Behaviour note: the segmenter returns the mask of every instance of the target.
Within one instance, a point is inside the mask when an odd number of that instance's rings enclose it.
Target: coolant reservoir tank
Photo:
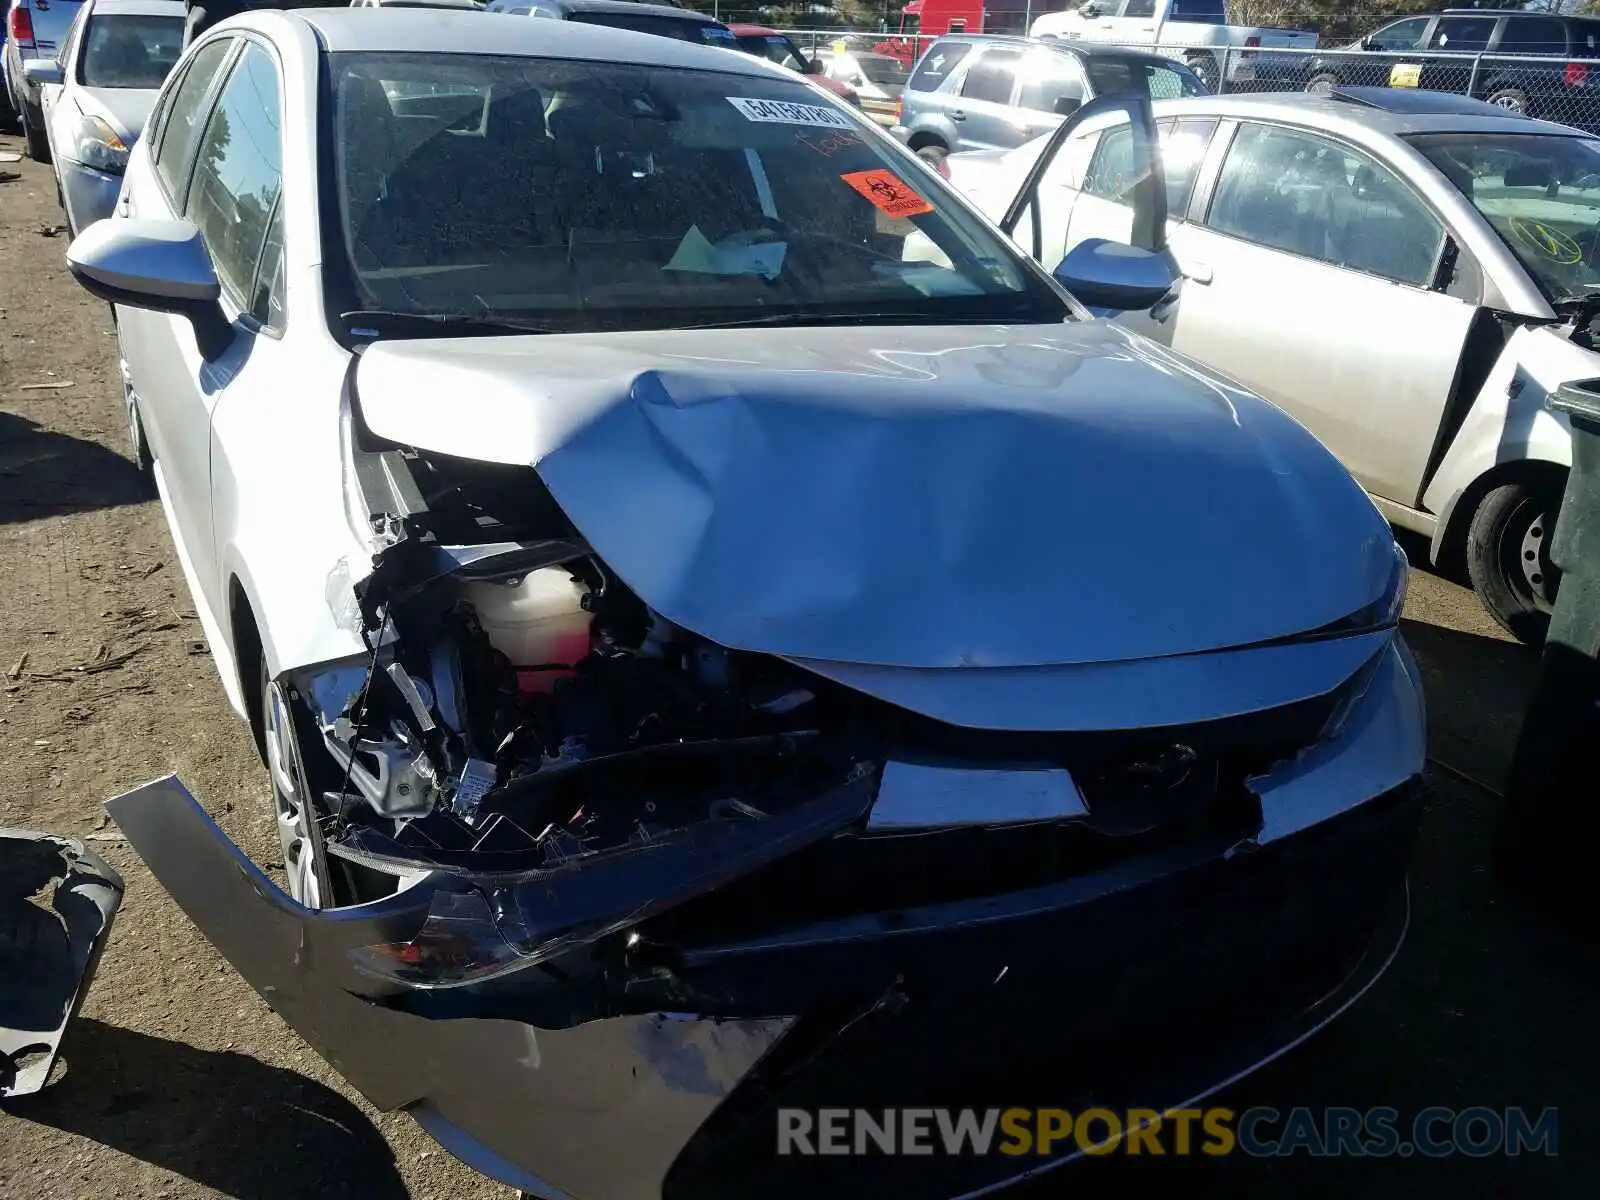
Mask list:
[[[543,690],[559,673],[535,669],[573,665],[589,654],[591,615],[581,607],[588,588],[563,568],[544,568],[519,577],[493,581],[463,581],[461,596],[471,604],[491,645],[506,656],[517,670],[526,690]]]

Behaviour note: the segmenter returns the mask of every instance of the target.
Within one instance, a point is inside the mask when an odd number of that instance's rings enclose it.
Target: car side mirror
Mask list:
[[[1055,114],[1065,117],[1070,117],[1082,107],[1082,99],[1068,96],[1057,96],[1052,107]]]
[[[1154,251],[1092,237],[1078,244],[1054,270],[1053,277],[1090,309],[1120,312],[1142,311],[1153,307],[1172,290],[1179,276],[1170,255],[1164,251]]]
[[[1086,2],[1079,5],[1078,10],[1079,14],[1085,18],[1093,19],[1101,15],[1101,9],[1099,5],[1092,0],[1086,0]]]
[[[67,265],[75,280],[94,296],[114,304],[183,316],[191,323],[201,355],[209,361],[219,356],[232,343],[233,329],[220,304],[220,285],[197,227],[187,220],[132,219],[112,218],[93,222],[67,248]]]
[[[60,85],[65,81],[62,69],[55,61],[47,59],[30,59],[23,62],[23,73],[27,82],[36,86],[49,85]]]
[[[803,59],[805,64],[802,73],[813,75],[820,75],[824,73],[824,67],[820,60],[815,58]]]

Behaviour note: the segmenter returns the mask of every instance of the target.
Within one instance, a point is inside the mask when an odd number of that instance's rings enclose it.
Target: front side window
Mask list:
[[[1439,19],[1430,42],[1430,48],[1455,53],[1477,53],[1487,49],[1494,27],[1494,18],[1444,16]]]
[[[88,87],[158,90],[182,52],[184,21],[178,16],[108,13],[94,13],[88,21],[79,68],[79,82]]]
[[[782,35],[749,35],[736,38],[740,49],[792,69],[804,71],[808,64],[788,38]]]
[[[474,55],[338,53],[332,56],[334,108],[330,154],[338,221],[324,268],[331,314],[370,310],[515,318],[558,330],[637,329],[758,320],[775,324],[839,314],[892,314],[901,319],[1063,320],[1065,308],[1036,270],[949,194],[940,179],[901,162],[861,120],[802,81],[634,65]],[[477,89],[487,96],[481,121],[396,113],[389,97],[424,86]]]
[[[180,82],[167,103],[155,157],[155,169],[176,207],[182,208],[192,154],[207,113],[205,103],[216,75],[235,43],[222,37],[202,47],[192,57]]]
[[[1143,18],[1154,16],[1155,0],[1127,0],[1120,14],[1123,18]]]
[[[1430,17],[1421,17],[1397,21],[1373,33],[1367,40],[1368,47],[1375,51],[1403,52],[1418,49],[1426,33]]]
[[[917,91],[935,91],[948,79],[953,71],[968,55],[972,47],[970,43],[955,41],[936,42],[917,64],[908,82],[909,89]]]
[[[1270,248],[1418,286],[1431,284],[1445,232],[1439,219],[1385,167],[1332,141],[1299,131],[1254,123],[1241,126],[1224,161],[1206,223],[1215,230]]]
[[[987,50],[969,67],[960,92],[965,98],[1008,105],[1012,92],[1016,69],[1021,57],[1020,52],[1012,50]]]
[[[1552,303],[1574,302],[1600,289],[1600,139],[1517,133],[1468,133],[1416,136],[1409,139],[1473,205],[1516,256]]]
[[[197,161],[185,215],[199,228],[221,284],[246,312],[252,307],[252,286],[281,184],[281,119],[277,70],[270,56],[259,44],[250,42],[223,87],[199,143]]]

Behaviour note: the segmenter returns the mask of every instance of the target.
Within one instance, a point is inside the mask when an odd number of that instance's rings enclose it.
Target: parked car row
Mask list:
[[[1162,1111],[1189,1103],[1294,1045],[1358,1000],[1399,949],[1425,757],[1421,680],[1398,631],[1408,572],[1388,525],[1350,473],[1295,419],[1228,378],[1093,312],[1171,308],[1175,280],[1153,216],[1120,241],[1086,239],[1047,270],[867,113],[768,57],[591,22],[379,7],[258,11],[211,28],[181,54],[127,155],[117,204],[70,243],[68,269],[113,308],[133,455],[157,491],[228,702],[256,733],[285,869],[269,879],[171,778],[113,799],[110,813],[161,884],[272,1006],[380,1109],[403,1108],[462,1160],[537,1196],[968,1195],[1071,1157],[777,1157],[774,1109],[827,1102],[873,1109],[1047,1087]],[[1132,137],[1120,170],[1165,198],[1148,94],[1090,99],[1052,135],[1068,141],[1119,114]]]

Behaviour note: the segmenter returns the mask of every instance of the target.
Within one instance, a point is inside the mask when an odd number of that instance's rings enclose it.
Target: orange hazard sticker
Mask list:
[[[891,172],[882,168],[844,174],[840,178],[882,212],[892,217],[906,217],[933,212],[933,206],[907,184]]]

